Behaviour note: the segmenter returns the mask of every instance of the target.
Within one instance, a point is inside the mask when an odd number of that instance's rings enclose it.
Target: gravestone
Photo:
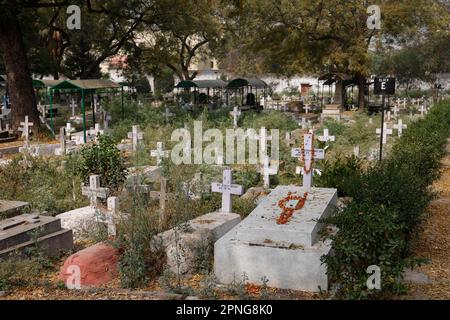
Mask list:
[[[157,149],[155,150],[151,150],[151,157],[155,157],[157,160],[157,166],[160,167],[162,163],[162,159],[164,158],[168,158],[169,156],[169,152],[164,150],[164,147],[162,142],[157,142]]]
[[[331,249],[331,240],[322,241],[319,233],[324,226],[316,221],[331,215],[337,204],[337,189],[308,188],[292,186],[279,186],[267,196],[247,218],[215,243],[214,254],[214,273],[219,282],[229,284],[246,274],[249,283],[262,284],[262,278],[267,278],[269,287],[316,292],[328,289],[328,279],[325,266],[320,260],[322,256],[328,254]],[[287,221],[285,216],[288,211],[291,215]]]
[[[98,175],[94,175],[90,176],[90,180],[89,186],[82,186],[82,195],[86,196],[89,198],[91,207],[96,208],[97,208],[98,198],[105,199],[108,197],[109,189],[100,187],[100,176]]]
[[[136,152],[138,150],[139,146],[143,139],[143,134],[140,130],[140,128],[138,125],[134,125],[133,127],[132,125],[132,132],[129,132],[128,135],[128,140],[129,138],[132,142],[132,148],[133,152]]]
[[[108,229],[108,236],[111,237],[115,237],[117,234],[116,230],[116,226],[117,220],[119,216],[119,198],[117,197],[111,197],[107,199],[107,208],[106,212],[99,212],[96,216],[96,222],[106,224]]]
[[[319,141],[323,142],[327,142],[329,141],[334,142],[335,140],[335,136],[330,136],[329,133],[329,129],[324,128],[326,129],[322,130],[324,131],[323,136],[319,136],[318,139]]]
[[[263,176],[263,184],[264,188],[269,189],[270,187],[270,176],[272,175],[276,175],[278,172],[278,167],[273,165],[270,161],[268,156],[266,156],[263,162],[263,165],[261,169],[261,172]]]
[[[22,213],[22,211],[26,209],[29,205],[29,202],[15,201],[0,200],[0,220],[7,218],[13,217]]]
[[[401,120],[403,119],[399,119],[397,124],[396,124],[392,127],[398,131],[398,136],[401,137],[403,132],[403,130],[407,128],[407,125],[402,123],[404,122]]]
[[[234,128],[237,128],[238,126],[238,120],[242,113],[239,109],[238,107],[234,107],[232,112],[230,113],[233,117],[233,124]]]
[[[232,169],[225,169],[223,172],[223,179],[222,183],[212,183],[212,192],[222,193],[222,205],[221,212],[228,213],[232,213],[232,195],[243,195],[243,187],[232,183]]]
[[[304,134],[304,140],[302,148],[295,148],[291,149],[291,156],[298,159],[303,162],[303,186],[307,188],[311,188],[313,184],[313,162],[317,159],[325,159],[325,151],[322,149],[315,149],[313,146],[313,134]]]
[[[173,113],[171,113],[169,108],[167,106],[165,109],[165,113],[164,113],[166,124],[170,123],[169,122],[169,118],[175,116]]]
[[[385,123],[384,122],[383,129],[382,144],[386,144],[387,142],[387,137],[388,135],[392,135],[393,133],[392,129],[388,128],[387,124]],[[381,129],[377,127],[376,132],[377,135],[381,135]]]
[[[60,219],[47,216],[41,216],[34,214],[25,214],[0,221],[0,258],[4,258],[15,252],[22,252],[27,248],[31,247],[37,244],[42,252],[50,256],[58,255],[61,250],[69,250],[73,249],[73,239],[71,230],[62,229]]]

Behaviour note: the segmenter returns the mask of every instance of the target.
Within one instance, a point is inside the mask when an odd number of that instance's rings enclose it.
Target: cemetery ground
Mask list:
[[[86,198],[80,184],[89,185],[91,175],[100,175],[100,187],[109,188],[109,196],[117,196],[121,211],[128,214],[116,226],[118,236],[110,237],[103,222],[95,222],[76,232],[75,248],[51,259],[44,256],[38,245],[29,247],[27,257],[15,256],[0,263],[0,299],[184,299],[189,296],[204,299],[289,299],[370,298],[373,293],[364,288],[367,265],[376,264],[389,271],[382,276],[383,290],[372,297],[401,299],[418,297],[439,299],[449,297],[448,216],[450,190],[448,162],[449,154],[443,159],[442,176],[438,175],[442,153],[443,139],[449,136],[450,106],[448,102],[434,106],[424,118],[417,114],[411,117],[406,113],[401,117],[408,128],[401,138],[396,134],[389,135],[383,153],[386,160],[381,164],[377,163],[378,138],[375,132],[381,121],[380,115],[370,117],[364,112],[346,112],[340,121],[326,120],[311,127],[299,128],[300,118],[294,114],[277,111],[244,112],[237,122],[240,128],[280,129],[280,153],[279,172],[265,177],[258,166],[250,165],[233,165],[233,182],[244,187],[245,196],[233,196],[232,211],[244,220],[274,187],[284,185],[301,185],[301,176],[297,174],[298,159],[291,157],[291,147],[301,146],[303,134],[312,128],[317,136],[325,136],[325,127],[336,141],[317,141],[314,146],[326,150],[325,161],[315,161],[315,186],[337,188],[341,202],[346,204],[337,215],[323,222],[338,226],[340,230],[331,236],[336,255],[325,260],[332,279],[342,290],[316,293],[276,289],[247,283],[244,275],[228,285],[220,285],[214,277],[212,256],[208,255],[209,247],[190,248],[196,256],[189,272],[185,273],[169,271],[166,265],[167,256],[154,240],[157,235],[168,230],[183,232],[187,222],[220,209],[221,195],[210,190],[211,183],[221,181],[224,167],[218,154],[215,165],[176,165],[155,150],[160,141],[160,151],[169,150],[176,144],[169,139],[174,129],[185,127],[192,131],[195,121],[202,121],[203,130],[217,128],[223,132],[236,124],[229,114],[232,108],[187,111],[169,106],[173,116],[169,120],[164,114],[166,104],[161,107],[128,105],[123,121],[118,101],[114,101],[105,107],[112,115],[109,132],[95,142],[62,156],[43,156],[33,157],[16,154],[5,156],[10,162],[0,166],[0,199],[29,202],[28,212],[54,216],[88,206],[94,199],[100,210],[106,210],[106,199]],[[103,241],[120,251],[117,277],[94,289],[68,290],[59,277],[62,265],[70,255]],[[417,270],[429,276],[429,282],[404,285],[400,279],[404,269],[417,257],[428,259]],[[143,133],[141,137],[124,142],[133,125],[139,125]],[[154,177],[135,168],[153,168]],[[35,137],[33,142],[46,143],[49,137]],[[161,198],[167,186],[168,201],[161,205]],[[117,144],[134,145],[120,152]],[[427,187],[433,182],[438,196]],[[370,240],[365,234],[372,231]],[[345,250],[354,250],[348,256]]]

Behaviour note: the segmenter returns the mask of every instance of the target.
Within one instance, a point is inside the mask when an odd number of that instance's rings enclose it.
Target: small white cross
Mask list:
[[[402,119],[399,119],[397,124],[396,124],[392,127],[397,130],[398,130],[398,136],[401,137],[403,132],[404,131],[402,130],[407,128],[407,125],[405,124],[403,124]]]
[[[132,125],[132,132],[129,132],[128,135],[128,139],[132,140],[132,146],[133,152],[136,152],[138,149],[140,142],[141,141],[143,140],[143,134],[140,130],[140,128],[138,125],[134,125],[133,127]]]
[[[326,129],[323,130],[324,132],[323,136],[319,136],[318,139],[319,141],[323,142],[327,142],[329,141],[334,142],[335,140],[335,136],[330,136],[329,133],[329,129],[324,128]]]
[[[311,106],[309,104],[305,104],[304,107],[305,113],[308,114],[310,109],[311,109]]]
[[[306,121],[306,118],[302,118],[301,122],[298,122],[298,125],[302,127],[302,129],[307,129],[309,124],[310,123]]]
[[[273,166],[270,164],[269,157],[266,156],[264,159],[263,164],[262,170],[264,186],[266,189],[270,188],[270,177],[271,175],[275,175],[278,173],[278,169],[277,166]]]
[[[313,134],[304,134],[304,151],[300,148],[293,148],[291,151],[291,156],[298,159],[302,159],[304,152],[304,168],[310,168],[308,173],[303,175],[303,186],[307,188],[312,188],[312,161],[316,159],[325,159],[325,150],[321,149],[313,149]]]
[[[398,115],[398,113],[400,110],[398,106],[400,104],[395,104],[393,109],[394,115],[394,117],[397,117]]]
[[[20,124],[22,127],[18,129],[21,131],[22,131],[22,137],[25,137],[25,144],[27,147],[29,140],[29,135],[30,127],[33,126],[33,123],[28,121],[28,116],[25,116],[25,121],[20,123]]]
[[[162,142],[157,142],[157,149],[151,151],[151,157],[156,157],[157,159],[157,166],[160,166],[162,162],[162,158],[168,158],[169,156],[169,151],[165,151]]]
[[[171,110],[167,107],[165,108],[165,112],[164,114],[166,123],[169,123],[169,118],[174,116],[174,114],[169,111]]]
[[[90,183],[88,187],[83,185],[82,190],[82,195],[89,197],[91,207],[96,208],[97,206],[97,198],[105,199],[108,197],[109,189],[107,188],[101,188],[100,185],[100,176],[98,175],[94,175],[90,176]]]
[[[422,104],[420,110],[422,118],[424,115],[425,114],[427,113],[427,109],[424,104]]]
[[[231,213],[232,209],[232,195],[243,195],[243,187],[232,183],[232,169],[225,169],[223,172],[223,183],[212,183],[212,192],[222,193],[222,205],[221,212],[227,213]]]
[[[393,133],[392,129],[388,128],[387,124],[385,123],[384,122],[383,131],[382,144],[386,144],[387,142],[387,135],[392,135]],[[376,134],[380,135],[381,133],[381,129],[379,128],[376,129]]]
[[[237,128],[238,126],[238,120],[242,113],[241,112],[238,108],[239,107],[234,107],[232,112],[230,113],[233,117],[233,124],[234,128]]]
[[[107,224],[108,228],[108,236],[110,237],[114,237],[117,235],[116,226],[116,220],[119,215],[119,198],[117,197],[109,197],[107,200],[107,212],[105,213],[100,213],[95,215],[96,222],[101,223]]]

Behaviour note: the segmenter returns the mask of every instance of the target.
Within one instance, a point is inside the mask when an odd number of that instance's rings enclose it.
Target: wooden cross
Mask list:
[[[329,129],[324,128],[326,129],[322,130],[324,131],[323,136],[319,136],[318,139],[319,141],[323,142],[327,142],[329,141],[334,142],[335,140],[335,136],[330,136],[329,133]]]
[[[22,137],[25,137],[25,145],[28,145],[29,139],[29,135],[30,127],[33,126],[33,123],[28,121],[28,116],[25,116],[25,121],[20,123],[20,125],[23,127],[18,129],[21,131],[22,131]]]
[[[140,130],[140,128],[138,125],[134,125],[133,127],[132,125],[132,132],[129,132],[128,135],[128,140],[129,138],[132,142],[132,148],[133,152],[136,152],[138,149],[140,142],[141,141],[143,140],[143,134]]]
[[[232,169],[225,169],[223,172],[223,183],[212,183],[212,192],[222,193],[222,205],[221,212],[228,213],[232,213],[232,195],[243,195],[243,187],[239,185],[232,183]]]
[[[401,137],[403,132],[404,131],[402,130],[407,128],[407,125],[405,124],[403,124],[402,119],[399,119],[397,124],[396,124],[392,127],[397,130],[398,130],[398,136]]]
[[[169,118],[174,116],[174,114],[169,111],[171,110],[167,107],[165,108],[165,112],[164,114],[166,123],[169,123]]]
[[[384,123],[383,130],[382,144],[386,144],[387,142],[387,135],[392,135],[393,133],[392,129],[388,128],[388,127],[386,123]],[[381,128],[377,128],[376,130],[376,134],[380,135],[381,133]]]
[[[278,173],[278,169],[275,165],[274,167],[270,165],[269,157],[265,156],[267,157],[264,158],[262,170],[263,176],[264,188],[270,188],[270,175],[275,175]]]
[[[232,112],[230,113],[233,117],[233,124],[234,128],[237,128],[238,126],[238,119],[241,115],[242,114],[240,110],[239,111],[238,107],[234,107]]]
[[[114,237],[117,235],[116,226],[116,218],[118,217],[119,213],[119,198],[117,197],[109,197],[107,200],[107,211],[104,213],[98,212],[100,213],[96,214],[95,219],[97,223],[102,223],[107,224],[108,230],[108,236],[110,237]]]
[[[157,149],[151,151],[151,157],[156,157],[157,159],[157,166],[160,166],[162,162],[162,158],[168,158],[169,156],[169,152],[164,150],[163,148],[163,144],[162,142],[158,142],[157,145]]]
[[[100,176],[98,175],[92,175],[89,180],[90,180],[89,186],[83,186],[82,189],[82,195],[89,197],[91,207],[96,208],[97,206],[97,200],[98,198],[105,199],[108,197],[109,189],[107,188],[101,188],[100,185]]]
[[[307,188],[312,188],[312,183],[313,175],[312,177],[313,168],[312,164],[315,159],[325,159],[325,151],[322,149],[313,149],[313,134],[304,134],[304,149],[298,148],[293,148],[291,151],[291,156],[300,160],[303,160],[304,162],[303,186]]]

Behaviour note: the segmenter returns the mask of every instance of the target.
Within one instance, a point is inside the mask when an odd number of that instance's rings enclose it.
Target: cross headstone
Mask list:
[[[116,218],[119,214],[119,198],[117,197],[109,197],[107,200],[107,210],[104,214],[103,212],[96,214],[95,220],[96,218],[96,222],[101,223],[107,224],[108,230],[108,236],[110,237],[114,237],[117,235],[116,226]]]
[[[311,109],[311,106],[309,104],[305,104],[304,107],[305,113],[308,114],[310,109]]]
[[[100,176],[98,175],[91,175],[89,181],[89,186],[83,186],[82,189],[82,195],[86,196],[89,198],[91,207],[96,208],[97,208],[97,200],[98,198],[102,199],[106,199],[108,197],[109,189],[100,187]]]
[[[422,118],[424,115],[425,114],[427,113],[427,109],[424,104],[422,104],[420,110]]]
[[[140,128],[138,125],[134,125],[133,127],[132,125],[132,132],[129,132],[128,135],[128,140],[129,138],[132,142],[132,148],[133,152],[136,152],[138,150],[140,142],[143,140],[143,134],[140,130]]]
[[[164,114],[166,123],[169,123],[169,118],[174,116],[174,114],[169,111],[171,110],[167,107],[165,108],[165,112]]]
[[[292,157],[298,158],[304,162],[303,186],[307,188],[312,188],[312,183],[313,161],[316,159],[325,159],[325,151],[322,149],[315,149],[313,146],[313,134],[305,134],[304,139],[303,148],[294,148],[291,153]]]
[[[232,117],[233,115],[233,124],[234,128],[237,128],[238,126],[238,120],[242,113],[241,112],[238,107],[234,107],[232,112],[231,113]]]
[[[163,148],[163,144],[162,142],[158,142],[157,145],[157,149],[151,151],[151,157],[155,157],[157,160],[157,166],[160,166],[162,162],[162,158],[168,158],[169,156],[169,152],[164,150]]]
[[[159,219],[160,224],[163,224],[165,220],[166,203],[168,199],[167,188],[167,179],[161,177],[160,182],[160,191],[151,191],[150,194],[150,198],[155,199],[159,199],[160,212]]]
[[[393,109],[394,115],[394,117],[397,117],[398,115],[398,113],[400,110],[398,106],[399,106],[399,103],[395,104]]]
[[[335,136],[330,136],[329,133],[329,129],[324,128],[326,129],[322,130],[324,131],[323,136],[319,136],[318,139],[319,141],[323,142],[327,142],[329,141],[334,142],[335,140]]]
[[[232,195],[243,195],[243,187],[239,185],[232,183],[232,169],[225,169],[223,172],[223,183],[212,183],[212,192],[222,193],[222,205],[221,212],[228,213],[232,213]]]
[[[28,116],[25,116],[25,118],[24,122],[22,122],[19,124],[23,127],[19,128],[20,131],[22,131],[22,137],[25,137],[25,145],[27,146],[29,142],[29,139],[30,127],[33,126],[33,123],[28,121]]]
[[[302,129],[307,129],[308,127],[308,121],[307,123],[306,118],[302,118],[301,122],[298,122],[298,125],[302,127]]]
[[[386,144],[387,142],[387,137],[388,135],[392,135],[393,133],[392,129],[388,128],[387,124],[385,123],[384,122],[383,131],[382,144]],[[381,128],[377,128],[376,130],[376,134],[380,135],[381,133]]]
[[[269,187],[270,189],[270,176],[272,175],[276,175],[278,172],[278,168],[275,166],[271,166],[270,161],[268,156],[267,155],[264,159],[262,169],[263,178],[264,188],[268,189]]]
[[[399,119],[397,124],[396,124],[392,127],[397,130],[398,130],[398,136],[401,137],[403,132],[404,131],[402,130],[407,128],[407,125],[405,124],[403,124],[402,119]]]
[[[71,134],[75,131],[72,127],[71,123],[69,122],[70,123],[66,123],[66,126],[65,131],[66,135],[70,141]]]

